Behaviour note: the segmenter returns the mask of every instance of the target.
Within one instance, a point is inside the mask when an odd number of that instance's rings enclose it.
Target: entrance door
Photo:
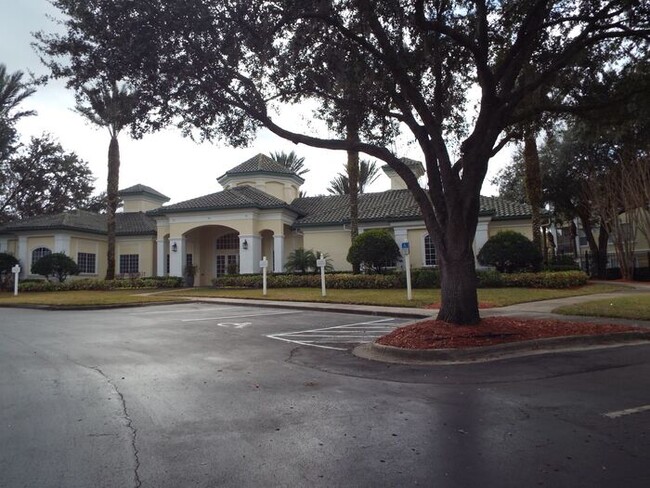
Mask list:
[[[216,257],[216,276],[219,277],[229,273],[238,273],[238,262],[239,254],[218,254]]]

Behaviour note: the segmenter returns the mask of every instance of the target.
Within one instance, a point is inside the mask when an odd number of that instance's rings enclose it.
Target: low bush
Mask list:
[[[495,270],[477,270],[476,274],[479,288],[498,288],[504,286],[502,274]]]
[[[183,279],[179,277],[149,277],[147,278],[106,280],[88,278],[88,279],[69,280],[62,283],[50,282],[46,280],[24,280],[19,283],[19,291],[24,292],[76,291],[106,291],[120,289],[137,289],[160,288],[177,288],[183,286]]]
[[[477,287],[482,288],[515,287],[542,288],[568,288],[585,285],[587,281],[587,274],[578,271],[503,274],[493,270],[478,270],[477,275]],[[367,275],[337,272],[326,274],[326,287],[334,289],[375,289],[406,288],[405,272]],[[321,286],[320,275],[316,274],[281,274],[268,274],[267,283],[268,288],[317,288]],[[218,288],[262,288],[262,274],[246,274],[244,275],[228,275],[212,280],[213,285]],[[440,288],[439,270],[428,268],[412,269],[412,288]]]
[[[588,277],[583,271],[566,271],[564,272],[550,272],[526,273],[502,274],[503,286],[510,287],[533,288],[547,288],[556,289],[569,288],[586,285]]]

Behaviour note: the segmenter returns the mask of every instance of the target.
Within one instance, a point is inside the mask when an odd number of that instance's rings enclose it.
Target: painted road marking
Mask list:
[[[253,324],[250,322],[226,322],[224,323],[218,323],[217,326],[222,327],[239,329],[247,327]]]
[[[245,314],[229,316],[214,317],[191,319],[186,319],[180,320],[183,322],[187,322],[210,321],[228,319],[249,317],[264,316],[277,315],[281,315],[303,313],[299,311],[288,311],[286,312],[268,312],[252,314]]]
[[[388,325],[388,322],[392,322],[396,319],[390,318],[382,319],[328,327],[298,331],[270,334],[265,337],[292,343],[309,346],[327,349],[342,350],[347,350],[344,348],[322,345],[329,344],[346,343],[344,344],[369,342],[395,329],[395,325]]]
[[[650,405],[645,405],[637,407],[605,413],[604,412],[603,416],[613,419],[625,416],[639,413],[647,411],[650,411]]]

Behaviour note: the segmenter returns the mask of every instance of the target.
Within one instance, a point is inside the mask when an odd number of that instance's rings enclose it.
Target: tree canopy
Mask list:
[[[94,199],[91,195],[94,189],[93,183],[94,179],[88,165],[75,154],[65,152],[61,145],[48,135],[32,139],[29,144],[22,148],[9,159],[0,164],[0,222],[46,214],[52,214],[78,208],[88,208]]]
[[[252,0],[227,2],[167,0],[136,2],[128,0],[53,0],[53,4],[65,15],[63,35],[38,35],[45,54],[61,60],[51,65],[55,73],[68,73],[76,86],[108,73],[133,85],[140,95],[138,109],[148,111],[148,118],[133,124],[135,132],[172,123],[210,137],[221,137],[236,146],[246,144],[261,125],[282,138],[320,148],[362,152],[388,163],[405,182],[419,206],[437,252],[441,268],[442,302],[438,318],[456,323],[478,323],[479,317],[472,245],[480,206],[479,193],[491,158],[512,138],[505,129],[550,110],[569,109],[575,101],[568,96],[559,101],[540,97],[530,104],[530,95],[562,75],[575,74],[582,53],[598,50],[621,54],[619,59],[647,49],[649,11],[643,4],[624,0],[455,1],[423,0],[384,0],[278,1]],[[359,107],[367,123],[359,138],[329,137],[283,124],[273,115],[281,106],[310,100]],[[427,188],[421,188],[415,175],[385,141],[398,131],[408,134],[422,152],[427,173]],[[349,65],[364,76],[362,90],[343,90],[338,82]]]

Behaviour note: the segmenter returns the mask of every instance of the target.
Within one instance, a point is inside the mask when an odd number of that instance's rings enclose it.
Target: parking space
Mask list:
[[[301,310],[222,305],[218,306],[196,303],[189,305],[162,306],[152,310],[140,310],[132,312],[131,316],[149,320],[154,320],[158,323],[176,323],[189,326],[193,325],[243,331],[248,330],[247,335],[253,337],[260,334],[269,339],[299,345],[317,348],[346,351],[359,344],[373,341],[409,321],[408,319],[359,315],[347,313],[317,312]]]

